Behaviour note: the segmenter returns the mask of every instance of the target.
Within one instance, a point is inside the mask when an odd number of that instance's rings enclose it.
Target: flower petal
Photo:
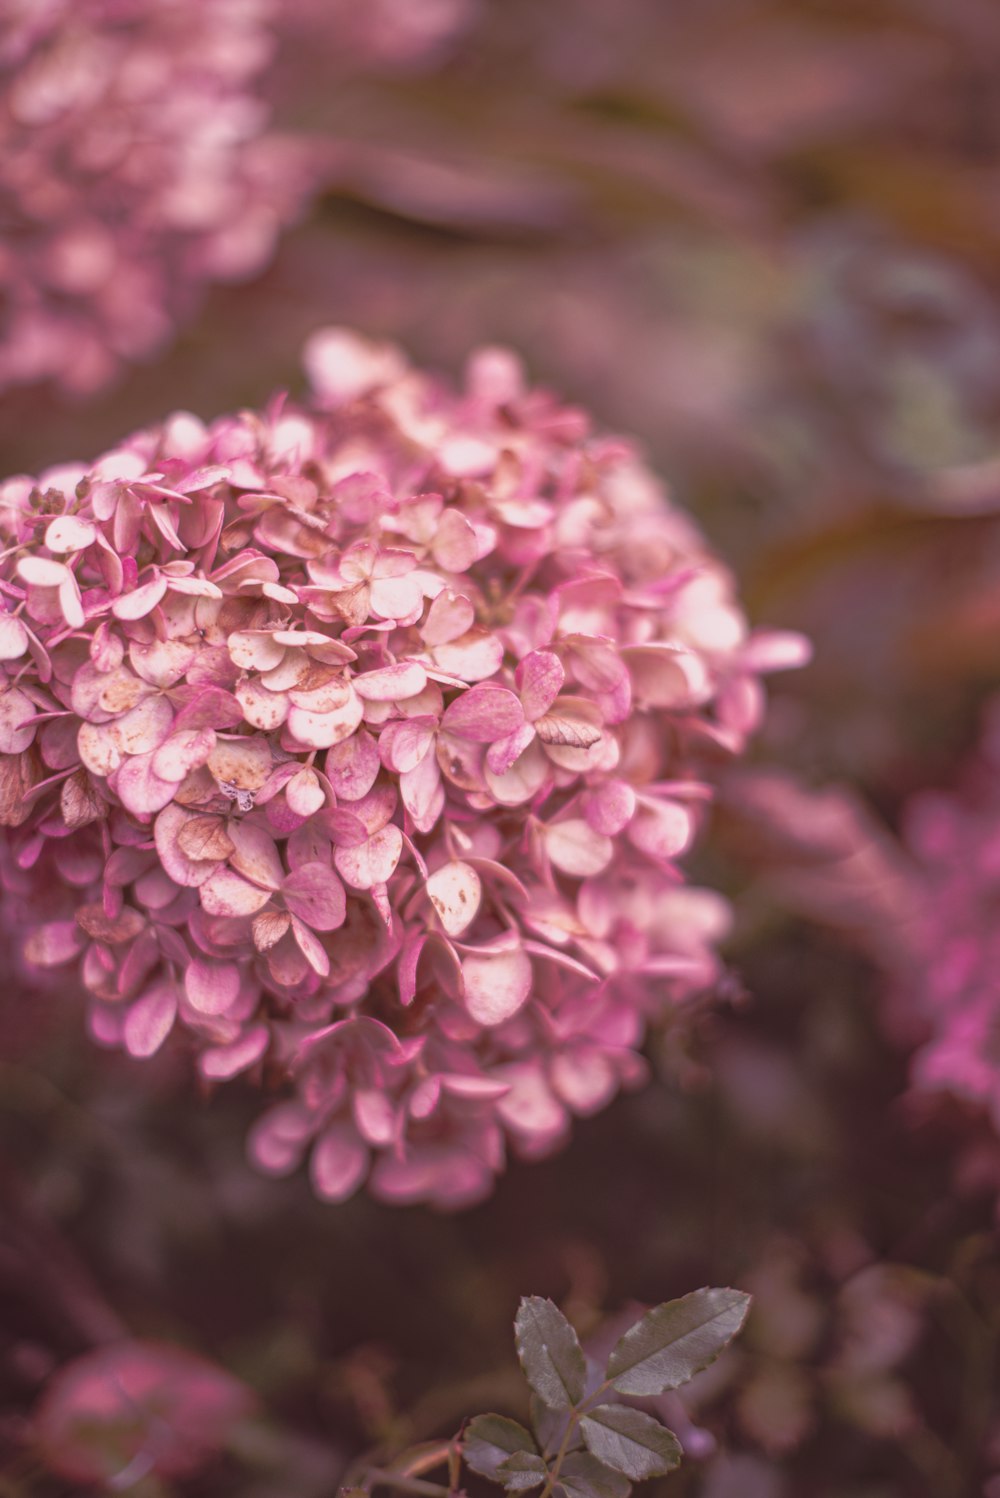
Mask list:
[[[311,1154],[309,1169],[310,1179],[317,1196],[327,1202],[341,1202],[350,1197],[362,1182],[368,1170],[370,1155],[367,1147],[350,1124],[330,1125],[319,1139]]]
[[[337,869],[346,883],[352,888],[366,890],[387,882],[395,870],[402,852],[403,843],[401,830],[391,822],[361,844],[348,847],[338,847],[335,851],[335,861]]]
[[[506,951],[483,953],[463,953],[462,962],[465,1008],[479,1024],[489,1027],[503,1023],[521,1009],[530,995],[533,978],[532,961],[518,945]]]
[[[427,879],[426,892],[448,936],[460,937],[473,922],[478,912],[482,897],[482,883],[474,867],[456,859],[443,865]]]
[[[518,697],[508,689],[487,683],[479,683],[455,699],[446,710],[442,719],[442,728],[448,732],[478,743],[490,743],[506,737],[520,727],[524,721],[524,713]]]
[[[173,1027],[177,1012],[177,994],[175,985],[171,982],[163,982],[132,1004],[124,1020],[123,1038],[127,1051],[136,1058],[149,1058],[160,1049]]]
[[[283,885],[283,893],[288,910],[315,931],[332,931],[343,925],[346,914],[346,896],[341,881],[328,865],[314,862],[302,865],[289,874]]]
[[[575,878],[587,878],[601,873],[611,861],[614,851],[614,844],[610,838],[596,831],[582,818],[572,818],[546,826],[544,834],[544,843],[547,855],[557,869]]]

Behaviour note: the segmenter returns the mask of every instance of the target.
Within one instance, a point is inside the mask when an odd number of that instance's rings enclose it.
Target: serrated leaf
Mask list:
[[[568,1498],[627,1498],[631,1491],[631,1484],[622,1474],[605,1466],[588,1451],[571,1453],[564,1461],[560,1470],[558,1486]]]
[[[743,1292],[727,1288],[704,1288],[654,1308],[620,1338],[608,1359],[607,1374],[617,1392],[639,1396],[656,1395],[684,1384],[713,1361],[742,1327],[752,1298]]]
[[[667,1474],[679,1465],[683,1452],[674,1434],[648,1413],[622,1405],[606,1405],[593,1408],[581,1421],[581,1430],[588,1449],[601,1463],[634,1480],[642,1480]]]
[[[465,1428],[462,1438],[462,1449],[465,1462],[474,1472],[496,1481],[503,1481],[498,1472],[499,1467],[514,1455],[523,1453],[537,1457],[537,1448],[529,1431],[514,1420],[494,1414],[486,1414],[473,1418]]]
[[[548,1475],[548,1466],[541,1456],[525,1451],[518,1451],[501,1463],[497,1469],[496,1476],[507,1490],[515,1492],[525,1491],[543,1483]]]
[[[575,1332],[570,1324],[551,1300],[539,1297],[524,1297],[521,1302],[515,1321],[515,1340],[519,1359],[528,1382],[545,1404],[554,1409],[571,1409],[581,1401],[585,1393],[586,1369],[584,1356]]]

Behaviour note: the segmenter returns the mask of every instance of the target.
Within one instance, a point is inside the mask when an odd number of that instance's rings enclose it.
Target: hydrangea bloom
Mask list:
[[[179,1030],[210,1082],[268,1064],[295,1089],[255,1126],[250,1151],[264,1171],[291,1171],[308,1151],[316,1192],[338,1201],[367,1178],[381,1197],[458,1205],[487,1193],[509,1138],[521,1155],[538,1156],[564,1142],[572,1113],[590,1114],[641,1075],[644,1027],[712,984],[728,909],[715,893],[686,887],[677,863],[692,838],[712,759],[739,752],[761,713],[760,671],[801,661],[799,636],[748,634],[728,574],[623,442],[591,435],[584,415],[524,386],[515,359],[496,349],[477,354],[458,395],[409,368],[398,351],[326,329],[306,349],[314,394],[304,407],[278,396],[265,411],[223,417],[209,426],[182,412],[97,460],[9,481],[0,489],[0,530],[6,542],[0,625],[0,812],[6,913],[35,968],[77,963],[96,1040],[145,1058]]]
[[[244,278],[267,263],[280,224],[295,213],[305,187],[305,157],[298,148],[263,134],[267,111],[251,90],[272,49],[264,0],[16,0],[0,25],[0,212],[6,229],[0,253],[0,387],[50,378],[65,389],[87,392],[106,383],[122,363],[156,351],[206,280]]]
[[[1000,933],[995,916],[1000,892],[1000,702],[992,708],[977,761],[970,766],[961,793],[922,793],[907,809],[907,841],[920,866],[922,881],[922,918],[913,935],[914,958],[892,996],[891,1014],[897,1029],[918,1027],[923,1042],[914,1059],[913,1078],[919,1088],[947,1091],[986,1108],[994,1127],[1000,1132],[1000,978]]]

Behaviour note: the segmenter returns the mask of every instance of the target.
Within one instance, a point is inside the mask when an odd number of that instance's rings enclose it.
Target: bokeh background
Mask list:
[[[553,1294],[587,1332],[623,1309],[717,1282],[754,1290],[758,1302],[747,1334],[687,1399],[689,1463],[662,1491],[716,1498],[995,1498],[1000,1491],[1000,1268],[995,1219],[1000,1147],[976,1106],[910,1088],[905,972],[916,915],[900,832],[911,796],[956,781],[1000,672],[1000,11],[992,0],[410,0],[288,0],[273,22],[277,52],[261,83],[280,131],[309,144],[312,191],[262,275],[212,290],[169,349],[86,401],[30,385],[0,397],[0,452],[4,474],[88,455],[175,407],[209,417],[300,386],[299,349],[312,329],[331,322],[403,343],[417,360],[455,375],[474,346],[502,342],[520,351],[533,378],[588,406],[602,426],[631,433],[739,576],[752,619],[810,634],[814,664],[777,684],[753,765],[723,789],[701,868],[737,901],[726,1000],[692,1032],[653,1043],[654,1084],[579,1127],[563,1156],[511,1169],[489,1204],[453,1218],[357,1200],[335,1209],[314,1202],[304,1181],[263,1182],[245,1167],[241,1143],[253,1104],[237,1087],[206,1101],[169,1055],[142,1066],[83,1046],[79,1017],[34,995],[5,994],[0,1043],[0,1492],[7,1498],[52,1498],[79,1490],[48,1470],[32,1444],[31,1412],[53,1368],[121,1334],[180,1343],[216,1361],[256,1389],[267,1412],[227,1455],[190,1479],[142,1478],[136,1493],[332,1498],[348,1459],[445,1433],[482,1408],[519,1408],[509,1324],[520,1293]]]

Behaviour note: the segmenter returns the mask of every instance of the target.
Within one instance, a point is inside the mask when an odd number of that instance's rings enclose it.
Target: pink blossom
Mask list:
[[[168,1478],[185,1477],[198,1472],[227,1442],[235,1428],[255,1412],[256,1402],[251,1390],[223,1370],[183,1348],[150,1342],[122,1341],[80,1356],[60,1368],[47,1386],[34,1417],[34,1432],[42,1462],[53,1472],[72,1483],[116,1490],[129,1489],[151,1474]]]
[[[947,1092],[982,1108],[1000,1134],[1000,1054],[996,1045],[1000,1026],[1000,932],[995,918],[1000,879],[1000,708],[993,704],[978,754],[966,768],[961,785],[951,792],[927,792],[915,798],[907,808],[906,835],[921,874],[921,917],[912,934],[912,960],[901,967],[890,995],[890,1021],[900,1037],[919,1044],[913,1062],[913,1083],[922,1090]]]
[[[0,387],[49,379],[66,390],[84,394],[109,382],[123,363],[152,355],[195,306],[200,288],[214,280],[238,280],[257,273],[269,261],[280,226],[297,214],[312,169],[300,145],[265,133],[267,109],[254,90],[272,49],[266,0],[235,4],[230,0],[47,0],[12,0],[0,39],[0,203],[6,231],[0,265],[4,312],[0,343]]]
[[[679,861],[695,835],[720,755],[738,753],[760,712],[759,669],[802,659],[800,640],[749,634],[726,571],[623,443],[591,434],[585,416],[524,385],[510,356],[479,354],[457,394],[339,329],[315,337],[307,357],[316,393],[301,407],[277,397],[264,412],[223,417],[208,426],[180,413],[95,461],[0,485],[0,814],[5,919],[35,970],[75,964],[95,1041],[145,1059],[167,1043],[186,1046],[209,1082],[264,1070],[286,1088],[253,1129],[250,1154],[263,1171],[282,1174],[306,1159],[318,1195],[339,1201],[366,1180],[378,1196],[457,1207],[487,1194],[508,1148],[532,1158],[561,1145],[576,1114],[591,1114],[644,1076],[643,1035],[713,989],[729,913],[721,896],[686,886]]]

